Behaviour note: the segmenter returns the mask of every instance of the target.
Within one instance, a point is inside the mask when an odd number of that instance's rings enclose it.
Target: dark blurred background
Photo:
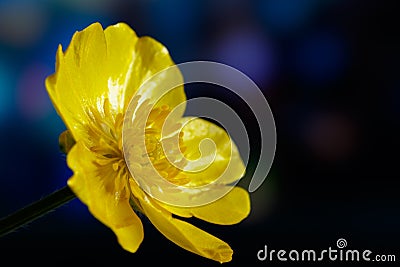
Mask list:
[[[268,245],[269,249],[321,249],[336,248],[336,239],[345,238],[349,249],[370,250],[375,254],[399,254],[400,228],[398,166],[400,116],[398,17],[397,1],[307,0],[207,1],[162,0],[136,1],[111,0],[15,1],[0,1],[0,147],[0,218],[64,186],[71,173],[58,147],[58,135],[66,128],[52,106],[44,87],[44,79],[54,71],[55,53],[59,42],[66,48],[74,32],[98,20],[104,27],[122,21],[127,23],[140,35],[150,35],[165,45],[176,63],[197,60],[212,60],[233,66],[249,76],[261,88],[269,103],[275,118],[277,137],[276,156],[270,172],[262,187],[252,194],[252,212],[246,220],[235,226],[218,226],[196,221],[192,222],[228,242],[234,250],[233,261],[226,266],[257,266],[271,263],[257,261],[257,251]],[[131,255],[120,248],[113,233],[93,217],[79,200],[74,200],[34,222],[0,239],[0,260],[9,258],[14,262],[47,265],[90,263],[98,265],[127,263],[131,266],[153,265],[160,260],[165,264],[182,264],[192,266],[219,265],[183,250],[169,242],[144,218],[145,238],[137,253]],[[256,122],[244,104],[215,89],[187,86],[187,97],[210,96],[226,101],[244,117],[254,145],[248,172],[241,184],[247,186],[258,155]],[[282,262],[275,261],[275,266],[283,266]]]

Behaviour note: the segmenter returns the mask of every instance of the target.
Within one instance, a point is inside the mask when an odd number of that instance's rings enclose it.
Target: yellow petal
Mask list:
[[[213,202],[206,205],[195,207],[180,207],[168,205],[162,202],[157,203],[172,213],[182,217],[190,217],[194,216],[205,221],[212,223],[224,225],[228,225],[235,224],[240,222],[248,216],[250,212],[250,198],[248,192],[242,188],[238,187],[234,187],[230,192],[221,198]]]
[[[101,116],[105,116],[105,109],[110,110],[111,114],[123,113],[133,95],[141,88],[140,94],[144,97],[155,98],[167,90],[163,87],[171,83],[182,83],[183,79],[177,67],[170,75],[159,77],[156,82],[148,86],[140,87],[144,82],[155,74],[168,67],[176,65],[171,59],[167,49],[157,41],[149,37],[138,38],[135,33],[128,25],[121,23],[111,26],[104,30],[99,23],[94,23],[83,30],[75,33],[68,47],[64,54],[60,45],[57,51],[56,58],[56,72],[46,79],[46,87],[56,109],[64,121],[76,141],[88,139],[87,130],[84,125],[91,123],[93,119],[88,115],[90,107],[98,110]],[[187,100],[182,85],[168,93],[158,105],[167,103],[171,108]]]
[[[120,23],[107,27],[104,31],[107,47],[107,58],[105,74],[107,78],[108,96],[112,107],[122,113],[137,88],[137,86],[132,85],[132,82],[138,80],[138,76],[134,69],[137,63],[136,58],[139,56],[136,50],[136,46],[139,40],[135,32],[125,23]]]
[[[159,206],[150,198],[142,192],[134,181],[131,181],[131,188],[134,193],[139,199],[142,208],[145,214],[156,228],[167,238],[179,246],[191,252],[199,255],[222,263],[231,261],[233,252],[229,245],[223,241],[208,233],[188,223],[173,217],[171,213]]]
[[[102,103],[107,95],[108,90],[105,76],[104,75],[104,66],[106,55],[106,44],[102,28],[99,23],[94,23],[81,32],[76,32],[73,36],[70,45],[64,54],[60,45],[57,51],[56,62],[56,73],[46,79],[46,87],[56,109],[64,121],[67,127],[71,132],[75,140],[78,141],[87,137],[84,125],[90,120],[87,113],[89,107],[96,107]]]
[[[181,73],[176,67],[170,56],[168,51],[161,43],[150,37],[146,36],[138,38],[133,30],[125,23],[119,23],[115,25],[107,27],[104,32],[107,45],[107,67],[106,71],[108,86],[110,91],[109,95],[111,104],[118,107],[120,113],[128,106],[129,102],[135,93],[139,94],[146,98],[154,99],[165,92],[162,88],[169,89],[164,87],[167,84],[183,84],[183,79]],[[156,106],[167,104],[172,108],[186,100],[183,86],[179,86],[165,95],[162,100]],[[160,75],[155,85],[143,86],[145,82],[156,74],[166,69],[170,69],[167,75]],[[140,93],[136,91],[140,89]]]
[[[107,185],[107,179],[113,179],[113,177],[105,177],[101,171],[93,163],[96,159],[96,155],[85,147],[82,142],[78,142],[71,150],[67,157],[69,167],[74,171],[74,175],[68,180],[68,185],[82,202],[86,204],[93,215],[104,224],[113,230],[116,235],[121,246],[128,251],[135,252],[141,243],[144,235],[142,223],[129,204],[129,195],[125,197],[116,198],[115,192]]]
[[[228,184],[237,180],[243,176],[245,172],[245,167],[238,150],[236,146],[224,129],[208,121],[198,118],[184,118],[183,121],[187,121],[182,130],[184,132],[183,139],[183,143],[186,149],[184,153],[185,157],[192,161],[184,168],[189,170],[180,174],[187,177],[191,180],[188,186],[199,186],[208,184],[218,179],[218,183]]]
[[[137,57],[134,65],[135,79],[132,79],[132,87],[139,88],[137,93],[145,98],[150,99],[150,102],[155,103],[155,107],[159,107],[163,105],[167,105],[172,109],[181,104],[178,114],[182,115],[184,111],[186,98],[183,85],[183,78],[179,69],[172,60],[166,47],[151,37],[145,36],[140,38],[136,46]]]

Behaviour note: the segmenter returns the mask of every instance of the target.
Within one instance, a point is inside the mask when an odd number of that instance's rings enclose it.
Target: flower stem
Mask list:
[[[75,195],[68,186],[62,188],[29,205],[11,214],[4,218],[0,219],[0,237],[5,235],[30,222],[46,214],[57,207],[61,206],[70,201],[76,197]]]

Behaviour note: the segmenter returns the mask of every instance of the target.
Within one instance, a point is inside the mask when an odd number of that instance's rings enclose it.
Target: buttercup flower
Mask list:
[[[182,117],[186,98],[182,84],[176,87],[154,103],[154,99],[159,92],[160,85],[171,79],[183,80],[179,72],[161,78],[147,86],[142,86],[146,80],[163,70],[175,65],[165,47],[151,37],[140,37],[124,22],[103,29],[99,23],[95,23],[74,35],[66,52],[59,46],[56,55],[56,71],[46,79],[46,88],[57,112],[63,120],[68,130],[60,136],[60,143],[67,154],[67,162],[74,174],[68,181],[68,185],[94,216],[114,232],[120,245],[127,251],[136,252],[144,238],[143,225],[136,213],[142,213],[165,237],[186,250],[219,262],[231,261],[233,251],[228,244],[182,219],[193,216],[211,223],[226,225],[238,223],[248,216],[251,207],[248,192],[239,187],[232,187],[223,197],[204,205],[183,207],[166,203],[154,197],[137,182],[135,175],[142,176],[150,181],[150,167],[171,184],[192,188],[211,183],[223,174],[223,187],[241,178],[244,174],[245,168],[237,148],[223,129],[212,123],[199,118],[194,119]],[[178,110],[172,118],[175,123],[168,130],[171,134],[168,139],[162,135],[163,125],[173,110]],[[213,156],[213,161],[204,169],[193,163],[198,157]],[[208,148],[199,151],[200,142],[206,138],[213,140],[215,144],[213,155]],[[140,137],[144,140],[145,146],[139,144]],[[177,143],[171,142],[176,136]],[[144,157],[152,164],[143,161]],[[143,132],[138,128],[142,124]]]

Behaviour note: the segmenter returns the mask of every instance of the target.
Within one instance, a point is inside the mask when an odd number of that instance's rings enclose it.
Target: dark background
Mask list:
[[[213,60],[233,66],[251,77],[265,94],[275,118],[277,137],[276,156],[269,175],[262,187],[252,194],[252,213],[242,223],[232,226],[218,226],[198,221],[193,223],[228,242],[234,250],[233,261],[226,266],[271,266],[270,262],[259,262],[255,254],[266,245],[271,249],[319,249],[336,248],[336,239],[345,238],[349,249],[370,250],[375,254],[395,254],[399,262],[400,227],[398,167],[400,112],[399,70],[398,11],[394,1],[273,0],[245,1],[162,1],[158,0],[140,1],[107,0],[95,1],[44,1],[0,1],[0,148],[0,218],[64,186],[71,172],[58,148],[58,136],[65,128],[52,106],[44,87],[44,79],[54,71],[55,53],[59,42],[66,48],[74,32],[98,20],[104,27],[122,21],[127,22],[138,34],[151,36],[167,46],[175,63],[197,60]],[[76,199],[34,222],[0,239],[0,259],[11,259],[14,264],[23,263],[49,265],[70,264],[112,265],[130,264],[128,266],[153,265],[157,262],[190,266],[220,266],[218,264],[185,251],[167,240],[144,218],[145,238],[136,254],[127,253],[118,245],[113,232],[92,217],[80,200]],[[227,101],[245,119],[253,146],[248,174],[241,183],[247,187],[257,159],[258,129],[255,121],[244,103],[238,102],[222,91],[203,86],[187,86],[187,97],[208,96]],[[284,266],[275,257],[274,266]],[[379,266],[394,265],[382,262]],[[333,264],[327,258],[323,263]],[[303,264],[295,261],[292,266]]]

